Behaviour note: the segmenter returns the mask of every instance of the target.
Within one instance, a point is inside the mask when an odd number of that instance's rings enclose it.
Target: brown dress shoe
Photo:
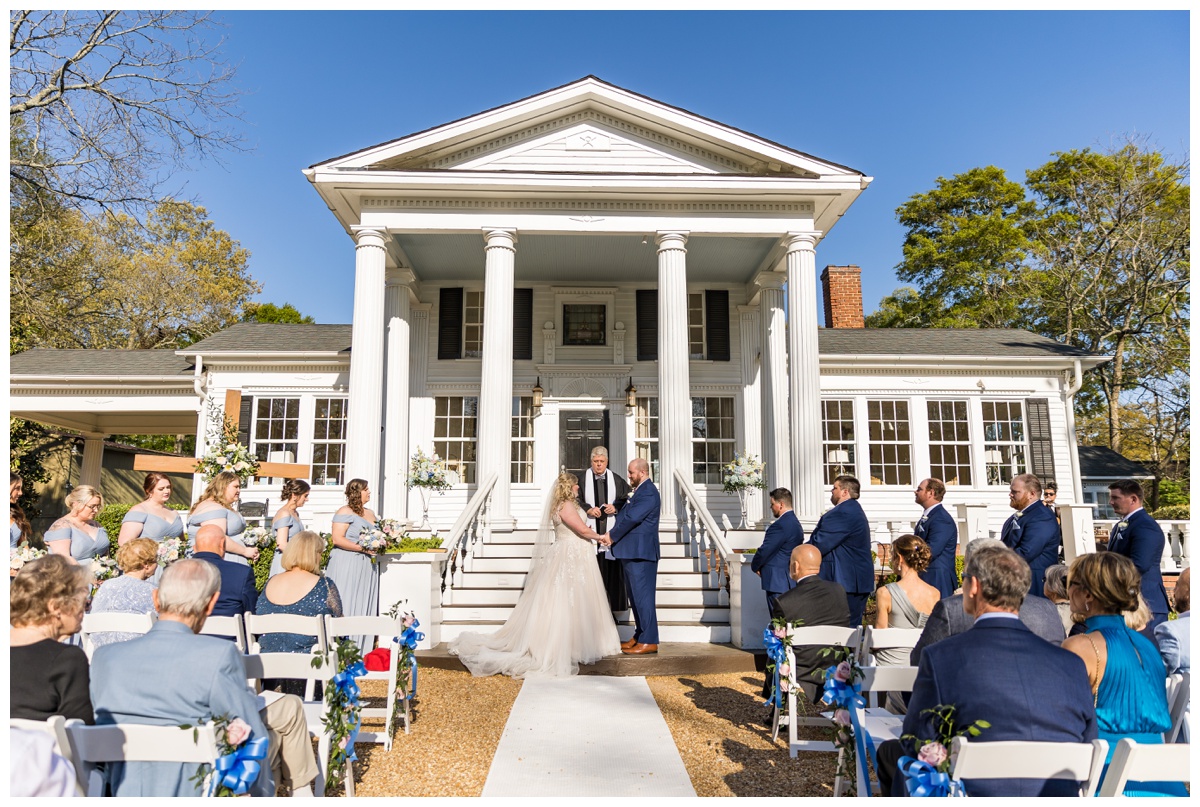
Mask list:
[[[635,655],[658,654],[658,644],[648,644],[638,643],[629,648],[623,649],[623,654]]]
[[[627,649],[632,647],[637,644],[637,639],[632,637],[628,640],[620,643],[621,649]]]

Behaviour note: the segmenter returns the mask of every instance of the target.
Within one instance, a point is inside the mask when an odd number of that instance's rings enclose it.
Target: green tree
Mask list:
[[[285,302],[281,307],[271,303],[251,303],[246,305],[242,320],[246,322],[292,324],[315,324],[315,319],[311,316],[302,314],[291,304]]]

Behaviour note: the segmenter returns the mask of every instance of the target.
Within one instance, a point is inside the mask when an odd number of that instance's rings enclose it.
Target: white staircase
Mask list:
[[[466,631],[490,633],[498,629],[508,617],[520,596],[532,556],[535,532],[526,530],[509,533],[493,533],[488,541],[478,543],[451,585],[449,574],[442,604],[442,640],[447,642]],[[731,638],[728,593],[708,569],[708,561],[691,545],[680,542],[678,532],[660,534],[661,558],[658,565],[656,606],[661,641],[728,643]],[[633,630],[632,614],[626,611],[616,614],[621,640],[631,638]]]

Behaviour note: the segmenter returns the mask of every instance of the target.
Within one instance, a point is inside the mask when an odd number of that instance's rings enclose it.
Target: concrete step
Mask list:
[[[520,588],[456,588],[452,592],[447,590],[443,603],[443,613],[449,607],[457,608],[478,605],[504,605],[515,606],[522,592]],[[702,608],[706,607],[727,605],[727,600],[724,590],[706,589],[698,586],[683,588],[663,588],[661,581],[656,596],[656,603],[660,606],[685,606]]]
[[[730,610],[728,606],[689,604],[670,605],[656,601],[656,613],[660,623],[716,625],[725,625],[728,629]],[[455,623],[493,623],[498,626],[507,620],[514,605],[494,601],[460,605],[446,603],[442,607],[442,623],[444,632],[446,626]]]
[[[519,557],[483,557],[477,556],[470,559],[467,574],[480,573],[492,573],[508,575],[517,574],[524,575],[528,570],[530,562],[529,556]],[[666,573],[706,572],[707,568],[707,559],[684,556],[663,556],[658,563],[658,571],[660,576]]]
[[[513,542],[507,540],[508,536],[504,536],[506,540],[502,541],[494,540],[487,543],[476,543],[473,553],[476,558],[531,558],[533,549],[533,542]],[[660,553],[663,558],[673,557],[678,558],[687,557],[695,554],[692,545],[684,543],[664,542],[660,544]]]
[[[728,624],[667,623],[659,620],[660,643],[729,643],[731,639],[731,630]],[[502,626],[503,621],[480,621],[478,622],[443,622],[441,632],[443,642],[448,643],[462,633],[473,632],[492,634]],[[632,637],[634,628],[632,623],[618,623],[618,631],[622,642]],[[628,674],[667,674],[667,673],[630,673]],[[455,669],[462,669],[459,664]]]
[[[521,572],[483,572],[473,569],[464,573],[462,584],[454,587],[455,591],[462,589],[522,589],[528,576]],[[657,587],[660,591],[665,588],[707,588],[708,575],[700,572],[690,571],[665,572],[660,568],[657,578]]]

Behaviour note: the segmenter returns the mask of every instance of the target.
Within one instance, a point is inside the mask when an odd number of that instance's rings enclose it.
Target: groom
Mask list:
[[[649,465],[645,459],[637,458],[629,462],[628,475],[630,484],[633,489],[626,504],[617,514],[609,534],[613,556],[621,562],[635,625],[634,635],[629,641],[622,643],[622,653],[632,655],[657,654],[659,640],[655,598],[658,560],[660,556],[658,532],[661,500],[657,489],[649,477]]]

